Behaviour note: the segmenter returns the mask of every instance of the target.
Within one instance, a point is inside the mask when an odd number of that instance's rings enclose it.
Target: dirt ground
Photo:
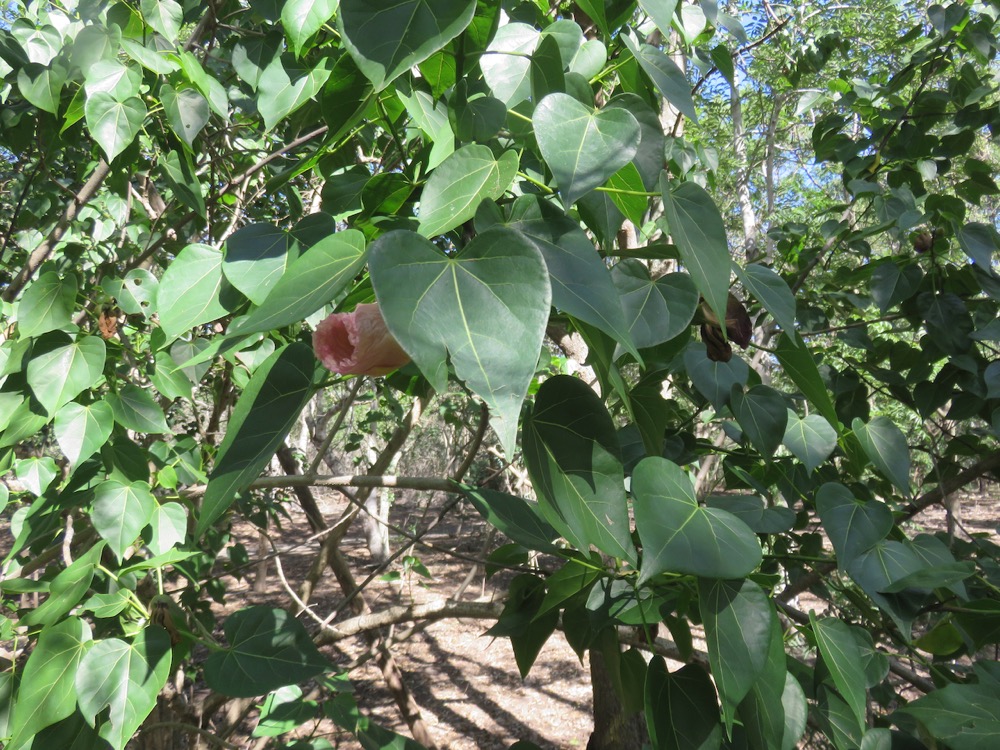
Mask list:
[[[500,750],[526,739],[545,749],[585,748],[593,726],[588,665],[579,660],[558,631],[547,641],[527,679],[520,679],[509,641],[484,635],[492,621],[447,619],[431,623],[403,642],[393,643],[392,650],[438,747],[459,750]],[[491,581],[467,560],[459,560],[442,550],[451,550],[472,558],[481,558],[505,540],[493,536],[472,507],[462,503],[424,539],[437,549],[417,548],[413,552],[432,574],[431,580],[412,572],[393,582],[375,580],[365,593],[374,610],[405,603],[421,603],[449,598],[466,582],[463,600],[489,600],[503,591],[509,578],[501,574]],[[343,667],[363,661],[349,673],[362,711],[387,728],[409,734],[377,668],[370,660],[364,663],[365,647],[361,637],[338,643],[336,651],[326,649],[334,662]],[[961,523],[969,534],[986,533],[998,541],[995,497],[970,494],[962,499]],[[233,601],[289,606],[271,567],[265,594],[253,593],[253,575],[232,589]],[[420,529],[429,518],[420,496],[404,497],[394,506],[390,522],[402,528]],[[373,569],[359,527],[346,538],[343,548],[359,581]],[[316,612],[323,617],[343,599],[332,573],[324,576],[313,600]],[[324,736],[337,748],[361,747],[351,736],[326,722],[321,725],[301,728],[311,736]],[[273,538],[279,549],[309,534],[303,514],[292,511],[292,522]],[[944,508],[934,507],[919,515],[909,533],[932,532],[945,528]],[[304,574],[310,558],[304,554],[283,556],[284,572],[294,588]],[[335,492],[321,498],[326,518],[336,518],[344,507]],[[248,526],[242,530],[246,547],[253,551],[256,537]],[[406,541],[396,536],[391,545],[393,550]]]
[[[592,728],[589,672],[557,630],[545,645],[527,679],[521,680],[509,640],[485,635],[491,620],[447,619],[432,622],[404,641],[392,644],[392,651],[438,747],[456,750],[499,750],[525,739],[545,749],[585,748]],[[416,548],[413,552],[434,578],[428,579],[412,571],[393,583],[376,579],[364,592],[374,611],[401,604],[435,602],[453,596],[470,575],[475,563],[455,558],[440,550],[451,550],[478,559],[507,540],[492,535],[472,506],[461,503],[423,539],[439,549]],[[409,735],[378,668],[370,659],[349,673],[360,709],[384,727]],[[254,593],[254,572],[230,589],[233,602],[292,607],[272,564],[268,570],[266,593]],[[481,566],[475,568],[461,599],[488,601],[504,590],[510,577],[501,573],[488,581]],[[358,522],[341,546],[359,582],[373,570]],[[428,521],[420,497],[403,497],[394,507],[389,522],[401,528],[422,528]],[[333,574],[325,573],[311,601],[317,614],[324,617],[344,599]],[[365,659],[366,648],[362,637],[342,641],[323,652],[342,668]],[[283,530],[271,536],[279,550],[310,534],[304,515],[289,504],[292,523],[285,522]],[[352,737],[326,721],[318,727],[303,726],[301,735],[323,736],[339,749],[361,747]],[[285,577],[296,590],[312,559],[304,550],[281,557]],[[345,505],[334,492],[319,499],[326,518],[337,518]],[[258,540],[251,526],[236,528],[235,533],[254,557]],[[407,541],[397,536],[390,541],[393,550]],[[398,561],[391,569],[404,573]]]

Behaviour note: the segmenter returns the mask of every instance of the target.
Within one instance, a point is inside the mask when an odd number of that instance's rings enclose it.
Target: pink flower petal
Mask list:
[[[382,375],[397,369],[409,362],[410,358],[394,339],[386,326],[377,304],[359,304],[352,313],[333,313],[320,323],[313,335],[314,350],[317,356],[328,369],[339,374]]]

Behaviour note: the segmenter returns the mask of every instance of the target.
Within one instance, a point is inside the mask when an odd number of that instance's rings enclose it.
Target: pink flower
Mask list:
[[[332,314],[319,324],[313,335],[314,351],[325,367],[338,374],[383,375],[408,363],[410,358],[393,337],[386,326],[377,304],[359,304],[353,312]]]

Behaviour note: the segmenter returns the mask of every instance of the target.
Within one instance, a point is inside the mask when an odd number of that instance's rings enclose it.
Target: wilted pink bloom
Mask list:
[[[352,313],[333,313],[320,323],[313,335],[314,350],[317,356],[328,369],[339,374],[383,375],[408,363],[411,359],[399,345],[388,330],[377,304],[359,304]]]

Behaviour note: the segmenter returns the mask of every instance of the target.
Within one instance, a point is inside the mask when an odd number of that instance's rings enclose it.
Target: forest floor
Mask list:
[[[509,639],[485,635],[493,620],[443,619],[428,623],[409,638],[390,647],[438,748],[456,750],[504,750],[519,740],[529,740],[544,749],[585,748],[593,726],[589,672],[558,630],[547,640],[527,678],[521,680]],[[365,599],[374,611],[402,604],[420,604],[448,599],[461,590],[460,601],[488,601],[501,599],[512,574],[501,572],[488,580],[482,567],[448,553],[453,552],[478,560],[508,540],[491,532],[473,507],[462,501],[423,540],[435,548],[417,547],[410,552],[433,577],[427,578],[396,561],[390,569],[400,574],[397,581],[373,580],[365,590]],[[378,667],[370,659],[348,673],[361,711],[383,726],[409,735]],[[257,604],[295,608],[271,564],[263,593],[256,592],[254,571],[230,588],[227,603],[236,607]],[[422,529],[438,511],[417,506],[416,493],[404,493],[392,509],[390,523],[402,529]],[[362,581],[373,569],[358,519],[341,546],[357,580]],[[325,572],[310,602],[318,616],[324,617],[343,601],[343,594],[331,572]],[[335,649],[323,649],[337,667],[345,667],[363,661],[368,649],[361,636],[338,642]],[[304,514],[293,511],[281,530],[270,535],[275,547],[283,549],[310,535]],[[299,736],[324,737],[336,748],[361,748],[352,736],[327,722],[300,727]],[[281,555],[283,575],[295,590],[308,570],[315,544],[299,554]],[[325,517],[336,519],[345,508],[337,493],[318,496]],[[235,529],[237,537],[256,558],[257,534],[249,525]],[[392,551],[407,541],[390,534]],[[302,619],[308,628],[316,627],[307,617]]]
[[[491,620],[445,619],[431,622],[404,641],[392,644],[392,651],[438,747],[456,750],[504,750],[519,740],[528,740],[547,750],[585,748],[593,726],[589,666],[575,655],[558,629],[545,644],[527,678],[520,678],[509,640],[485,635]],[[448,599],[461,589],[461,600],[498,600],[510,579],[509,573],[487,579],[482,568],[447,552],[480,559],[507,540],[493,534],[471,506],[461,502],[425,539],[434,549],[416,547],[412,552],[433,576],[429,579],[396,563],[391,568],[401,574],[398,581],[373,580],[364,595],[374,611],[401,604],[417,604]],[[369,660],[349,672],[361,711],[383,726],[409,735],[378,668]],[[996,497],[972,494],[962,497],[961,523],[967,533],[987,533],[998,543]],[[291,605],[271,567],[264,593],[254,593],[253,575],[232,589],[233,600],[282,606]],[[390,523],[405,529],[423,528],[438,511],[418,507],[416,499],[405,494],[393,507]],[[359,581],[373,568],[358,523],[341,547]],[[311,601],[321,618],[344,599],[332,574],[326,573]],[[300,728],[302,736],[324,736],[334,747],[355,749],[361,746],[347,733],[325,722]],[[367,650],[362,637],[339,642],[335,651],[325,650],[335,664],[344,667],[362,661]],[[308,535],[308,526],[300,512],[272,539],[279,549]],[[944,530],[944,508],[933,507],[921,514],[913,525],[911,534]],[[304,557],[282,556],[283,568],[289,583],[296,589],[311,561]],[[331,492],[322,502],[326,518],[337,518],[345,505]],[[243,541],[253,551],[256,536],[247,526]],[[799,607],[822,606],[805,595],[799,602]],[[407,541],[397,537],[390,542],[393,550]]]

